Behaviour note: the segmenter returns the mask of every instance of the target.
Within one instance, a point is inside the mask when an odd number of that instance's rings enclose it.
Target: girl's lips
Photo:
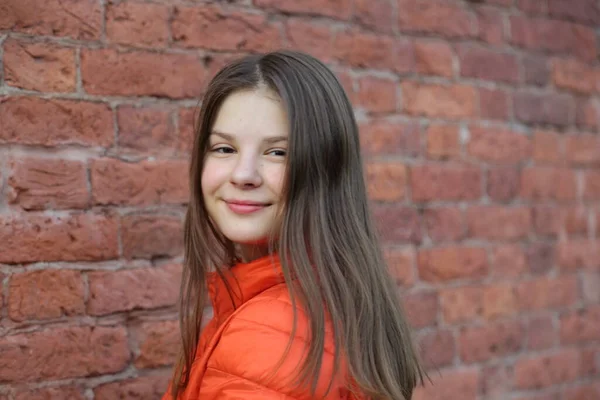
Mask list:
[[[266,208],[268,204],[259,203],[245,202],[229,201],[225,201],[230,210],[237,214],[248,214],[256,212]]]

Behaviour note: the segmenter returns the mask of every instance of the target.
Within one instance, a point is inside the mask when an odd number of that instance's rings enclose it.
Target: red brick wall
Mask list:
[[[566,399],[600,399],[600,69],[597,62],[600,9],[596,0],[240,0],[209,4],[203,1],[1,0],[0,11],[0,399],[72,399],[159,398],[165,387],[176,339],[175,304],[181,257],[181,224],[187,199],[186,162],[194,108],[210,75],[234,55],[286,46],[309,51],[329,63],[341,78],[357,110],[367,161],[369,187],[392,268],[406,299],[406,307],[434,385],[417,392],[416,399]]]

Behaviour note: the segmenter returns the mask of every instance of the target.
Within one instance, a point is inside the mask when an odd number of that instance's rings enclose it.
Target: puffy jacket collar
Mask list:
[[[229,295],[226,284],[216,272],[210,274],[207,280],[209,293],[213,308],[215,317],[219,320],[226,319],[237,308],[260,293],[278,284],[285,282],[281,268],[279,257],[276,255],[268,255],[246,263],[239,263],[230,268],[226,277],[228,283],[232,292],[232,296]]]

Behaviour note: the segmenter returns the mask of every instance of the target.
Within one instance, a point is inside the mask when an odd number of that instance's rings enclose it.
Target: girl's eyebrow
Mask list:
[[[274,137],[270,137],[263,139],[264,142],[270,144],[283,141],[287,141],[289,137],[285,136],[272,136]],[[214,130],[210,133],[213,135],[219,136],[224,139],[230,141],[234,141],[235,138],[234,135],[229,134],[222,132]]]

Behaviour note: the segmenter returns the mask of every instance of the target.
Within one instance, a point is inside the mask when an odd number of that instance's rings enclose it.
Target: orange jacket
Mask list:
[[[289,341],[293,322],[292,306],[278,259],[268,255],[249,263],[235,265],[231,270],[234,278],[228,280],[235,294],[233,305],[222,280],[215,273],[208,278],[209,292],[215,315],[204,329],[200,338],[195,361],[192,365],[189,384],[178,396],[178,400],[227,400],[312,399],[309,388],[297,388],[292,381],[302,362],[309,323],[305,314],[299,308],[297,315],[297,329],[291,349],[281,367],[274,373]],[[332,377],[333,365],[333,334],[329,326],[326,330],[325,351],[317,391],[317,398],[322,398]],[[345,368],[342,364],[325,399],[352,399],[346,388]],[[168,391],[161,400],[173,400]]]

